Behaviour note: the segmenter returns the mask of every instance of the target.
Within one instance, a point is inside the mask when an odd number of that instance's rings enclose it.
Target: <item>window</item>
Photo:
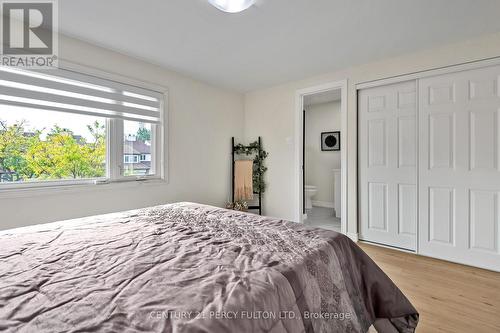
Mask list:
[[[137,155],[126,155],[128,154],[124,155],[124,163],[138,163],[139,161],[139,156]]]
[[[124,124],[124,140],[123,144],[124,156],[132,157],[132,162],[124,166],[124,175],[129,176],[133,175],[137,176],[141,175],[150,175],[154,170],[151,164],[151,159],[148,161],[141,157],[151,154],[152,138],[153,125],[139,122],[125,121]]]
[[[61,69],[42,72],[0,67],[0,189],[9,187],[47,185],[61,182],[65,184],[88,182],[126,180],[147,177],[161,177],[161,141],[163,93]]]

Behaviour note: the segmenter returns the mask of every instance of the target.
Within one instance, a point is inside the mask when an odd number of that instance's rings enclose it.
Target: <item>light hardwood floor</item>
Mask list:
[[[500,273],[470,267],[380,247],[363,243],[357,244],[373,259],[404,293],[420,313],[420,320],[416,333],[434,333],[439,332],[462,333],[500,333]]]

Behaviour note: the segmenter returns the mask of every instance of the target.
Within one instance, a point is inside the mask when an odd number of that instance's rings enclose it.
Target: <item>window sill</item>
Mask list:
[[[0,185],[0,199],[31,197],[43,195],[54,195],[85,192],[89,192],[99,190],[109,190],[135,188],[145,186],[155,186],[168,184],[167,180],[157,177],[150,177],[152,178],[126,179],[115,181],[105,181],[87,180],[67,183],[61,182],[57,184],[33,184],[33,186],[28,186],[32,184],[26,184],[23,186],[8,187],[2,188]]]

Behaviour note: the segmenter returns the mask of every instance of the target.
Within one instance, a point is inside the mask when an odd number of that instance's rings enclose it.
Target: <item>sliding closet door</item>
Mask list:
[[[416,81],[410,81],[391,85],[361,90],[358,95],[359,125],[359,140],[360,222],[360,239],[416,251],[417,198],[416,173],[417,154],[416,147]]]
[[[422,79],[419,82],[419,125],[420,129],[419,162],[419,209],[420,213],[419,236],[419,252],[422,254],[481,267],[500,270],[500,195],[500,135],[500,88],[499,84],[500,67],[490,67],[481,69],[465,71]]]

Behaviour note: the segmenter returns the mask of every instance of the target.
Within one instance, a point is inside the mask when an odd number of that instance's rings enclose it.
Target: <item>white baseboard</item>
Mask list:
[[[357,242],[358,242],[359,238],[358,237],[358,233],[349,233],[348,231],[347,235],[352,241]]]
[[[322,201],[312,200],[312,205],[318,207],[330,208],[334,208],[334,203],[332,202]]]

